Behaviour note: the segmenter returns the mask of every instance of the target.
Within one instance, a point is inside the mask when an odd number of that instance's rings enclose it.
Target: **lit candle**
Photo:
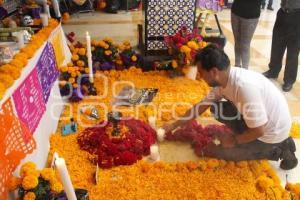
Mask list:
[[[58,18],[62,17],[61,16],[61,15],[58,2],[57,0],[52,0],[53,9],[54,9],[57,19]]]
[[[221,141],[217,138],[216,137],[213,141],[213,143],[217,146],[221,144]]]
[[[40,14],[40,16],[42,23],[43,27],[48,26],[48,14],[44,13]]]
[[[24,31],[20,31],[18,32],[17,32],[16,36],[18,41],[18,45],[19,49],[23,48],[24,46]]]
[[[158,146],[156,145],[151,145],[150,148],[150,158],[154,161],[156,161],[160,159],[160,154],[159,153]]]
[[[90,36],[88,32],[86,32],[86,36],[87,52],[88,63],[89,71],[89,78],[91,83],[93,83],[94,82],[93,77],[92,59],[91,44],[91,40]]]
[[[65,194],[66,192],[67,198],[69,200],[77,200],[73,186],[67,169],[65,161],[63,158],[57,158],[55,161],[55,165],[57,170],[58,170],[60,176],[60,180],[61,180],[64,188]]]
[[[161,128],[160,127],[157,131],[157,138],[159,142],[162,142],[164,140],[165,136],[165,130]]]
[[[148,119],[148,122],[153,129],[155,130],[156,128],[156,117],[152,116],[151,115]]]

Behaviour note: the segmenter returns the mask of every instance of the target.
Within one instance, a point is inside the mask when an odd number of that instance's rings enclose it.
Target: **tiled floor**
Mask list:
[[[137,24],[141,22],[142,16],[140,11],[136,11],[134,12],[121,12],[117,14],[91,13],[76,15],[72,17],[70,23],[63,26],[66,33],[73,31],[76,33],[78,40],[84,41],[85,32],[89,31],[91,35],[100,38],[108,36],[114,39],[118,43],[128,39],[133,45],[137,45]],[[254,37],[251,44],[251,61],[250,70],[261,72],[266,71],[269,60],[272,34],[272,30],[276,16],[276,11],[272,11],[264,10],[261,15]],[[180,143],[168,143],[166,142],[161,144],[160,148],[161,154],[161,159],[169,161],[182,161],[199,159],[193,154],[193,152],[189,145]],[[218,14],[220,20],[221,26],[228,41],[226,45],[225,50],[233,64],[234,58],[234,44],[230,20],[230,10],[225,10]],[[290,111],[294,120],[300,122],[300,74],[298,77],[298,81],[291,92],[284,94],[289,104]],[[288,174],[288,180],[292,182],[300,182],[300,164],[296,169],[288,171],[283,171],[278,168],[278,162],[272,162],[272,164],[278,171],[284,185],[286,178],[286,174]],[[281,90],[282,79],[283,77],[282,72],[277,80],[273,80],[273,83]],[[274,1],[274,7],[275,9],[279,7],[278,1]],[[212,27],[216,27],[213,19],[209,19]],[[298,149],[300,148],[300,140],[296,141]],[[300,157],[300,150],[296,152],[299,159]]]

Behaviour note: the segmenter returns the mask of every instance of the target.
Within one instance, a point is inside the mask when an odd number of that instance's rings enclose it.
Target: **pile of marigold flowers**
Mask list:
[[[33,57],[35,53],[43,44],[48,38],[51,33],[58,25],[58,21],[57,21],[53,19],[49,19],[49,25],[46,27],[42,28],[39,32],[32,36],[31,40],[25,47],[21,49],[19,53],[17,53],[9,63],[5,64],[0,67],[0,99],[2,99],[7,89],[13,85],[14,81],[18,79],[21,75],[22,69],[26,66],[29,59]]]
[[[300,139],[300,124],[295,122],[293,122],[292,125],[290,132],[290,135],[291,137]]]
[[[55,171],[51,168],[45,168],[41,170],[37,170],[35,163],[31,162],[26,162],[28,163],[23,164],[20,171],[20,177],[12,177],[9,184],[9,189],[12,191],[18,189],[18,193],[21,199],[26,200],[33,200],[52,199],[49,197],[55,197],[55,195],[60,193],[63,189],[63,187],[56,175]]]

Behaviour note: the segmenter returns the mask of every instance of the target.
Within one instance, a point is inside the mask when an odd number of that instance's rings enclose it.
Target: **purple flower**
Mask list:
[[[112,63],[108,62],[103,62],[105,63],[101,64],[101,70],[109,70],[113,68],[113,67]]]

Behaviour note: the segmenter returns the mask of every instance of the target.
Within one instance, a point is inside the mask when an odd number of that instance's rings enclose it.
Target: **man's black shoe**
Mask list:
[[[271,7],[267,7],[268,10],[272,11],[275,10]]]
[[[293,87],[293,84],[289,83],[284,83],[282,86],[282,90],[285,92],[289,92]]]
[[[278,74],[276,74],[270,70],[267,71],[262,74],[267,78],[271,78],[274,79],[278,78]]]
[[[281,150],[282,148],[282,152],[280,156],[280,157],[282,160],[280,164],[280,168],[285,169],[283,170],[288,170],[292,169],[296,167],[298,163],[298,159],[296,157],[294,152],[296,151],[296,146],[293,139],[290,137],[284,141],[280,144]]]

